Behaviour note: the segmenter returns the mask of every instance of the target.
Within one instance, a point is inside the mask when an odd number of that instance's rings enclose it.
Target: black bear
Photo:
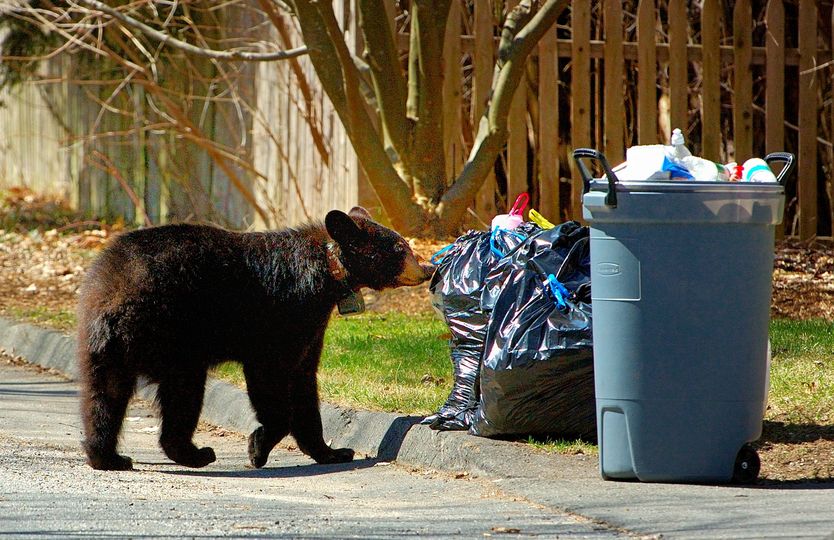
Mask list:
[[[421,284],[431,276],[430,266],[421,264],[401,235],[373,221],[364,208],[356,207],[348,213],[329,211],[324,222],[275,232],[237,233],[206,225],[168,225],[133,231],[117,237],[93,263],[81,288],[78,312],[78,344],[85,451],[90,465],[96,469],[125,470],[132,468],[132,460],[117,453],[118,439],[128,403],[140,375],[158,384],[157,400],[161,416],[160,445],[170,459],[187,467],[203,467],[216,459],[212,448],[198,448],[191,441],[201,410],[208,368],[224,360],[241,362],[250,400],[261,426],[248,439],[249,460],[254,467],[262,467],[274,445],[291,433],[301,450],[321,464],[352,461],[353,449],[328,447],[323,438],[316,377],[325,329],[335,305],[365,286],[375,289]]]

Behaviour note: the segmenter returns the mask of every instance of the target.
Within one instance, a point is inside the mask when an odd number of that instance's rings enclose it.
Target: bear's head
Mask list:
[[[341,253],[341,261],[355,283],[378,290],[394,287],[416,285],[430,279],[434,270],[430,265],[421,264],[406,240],[396,232],[375,222],[363,207],[355,207],[348,213],[335,210],[328,213],[325,219],[325,226],[329,235],[339,246]]]

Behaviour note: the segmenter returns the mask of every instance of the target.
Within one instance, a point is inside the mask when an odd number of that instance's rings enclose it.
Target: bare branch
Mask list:
[[[290,66],[305,102],[304,117],[307,123],[316,148],[325,165],[329,167],[330,161],[330,156],[323,136],[316,121],[313,104],[313,92],[305,74],[298,60],[289,58]],[[290,34],[285,21],[277,11],[272,4],[272,0],[258,0],[261,7],[268,16],[285,46],[289,46],[291,42]]]
[[[409,127],[406,115],[406,103],[407,93],[406,82],[401,69],[398,53],[387,18],[380,15],[386,13],[382,0],[358,0],[359,25],[364,36],[365,46],[362,55],[368,66],[384,133],[391,145],[403,161],[408,160],[407,143]]]
[[[446,176],[445,153],[437,149],[438,134],[443,134],[443,69],[438,69],[443,63],[443,46],[445,31],[451,0],[415,0],[411,5],[412,14],[411,25],[411,45],[409,53],[409,89],[407,107],[409,117],[416,122],[413,131],[412,163],[415,195],[420,199],[427,199],[433,203],[438,202],[446,186]]]
[[[359,87],[360,76],[348,49],[330,3],[310,0],[294,0],[295,13],[299,20],[305,41],[310,47],[310,59],[322,84],[338,115],[365,171],[374,189],[386,208],[395,208],[399,212],[388,214],[393,226],[403,232],[416,232],[410,229],[419,221],[419,210],[412,200],[409,187],[398,175],[386,153],[380,137],[373,125]]]
[[[480,121],[477,137],[469,158],[457,180],[444,195],[436,211],[441,220],[448,224],[455,224],[463,217],[467,201],[472,200],[495,162],[496,158],[506,143],[508,136],[507,123],[510,105],[526,68],[526,60],[542,36],[550,29],[569,2],[565,0],[547,0],[537,13],[530,18],[536,0],[523,0],[508,17],[502,36],[499,56],[501,63],[496,68],[492,98]],[[528,19],[527,24],[519,24]]]
[[[278,51],[267,53],[259,53],[243,51],[219,51],[198,47],[172,37],[168,34],[159,31],[97,0],[76,0],[87,6],[110,16],[124,24],[141,32],[150,38],[188,53],[217,60],[236,61],[272,61],[289,59],[309,53],[306,47],[299,47],[283,51]]]

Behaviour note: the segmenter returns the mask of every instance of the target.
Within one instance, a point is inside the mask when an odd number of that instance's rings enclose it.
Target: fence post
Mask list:
[[[490,96],[492,84],[494,61],[494,50],[492,9],[492,0],[479,0],[474,3],[474,31],[475,49],[473,53],[474,72],[472,86],[472,118],[473,132],[477,132],[480,120]],[[496,213],[495,197],[497,188],[494,172],[490,171],[476,197],[476,213],[484,222],[489,223],[491,219]]]
[[[657,92],[656,88],[657,80],[656,45],[655,36],[655,0],[641,0],[638,7],[637,24],[638,54],[638,74],[637,109],[638,138],[639,144],[656,144],[658,127],[657,116]]]
[[[783,0],[771,0],[768,4],[766,14],[766,34],[765,38],[766,60],[766,80],[765,95],[766,153],[784,151],[784,123],[785,113],[784,108],[785,34],[785,21]],[[782,239],[787,225],[784,223],[776,229],[776,239]]]
[[[571,72],[571,121],[572,143],[573,149],[591,145],[590,128],[590,35],[591,9],[590,2],[586,0],[571,2],[572,49]],[[568,160],[571,166],[572,176],[570,218],[577,220],[582,217],[582,194],[584,189],[582,179],[574,160]]]
[[[752,157],[753,152],[752,129],[752,74],[751,70],[752,54],[752,10],[750,0],[737,0],[734,8],[733,19],[734,46],[733,113],[735,159],[739,164]]]
[[[799,239],[806,240],[816,236],[817,230],[817,88],[820,72],[811,70],[816,67],[817,13],[816,2],[812,0],[799,0],[799,47],[800,51],[799,70],[799,137],[798,170],[799,226]]]
[[[688,130],[688,58],[687,43],[688,39],[687,22],[687,9],[685,0],[670,0],[668,17],[669,21],[669,84],[670,106],[670,125],[672,129],[679,128],[686,134]]]
[[[624,160],[625,135],[624,88],[623,21],[622,2],[615,0],[606,0],[604,6],[604,29],[605,33],[604,58],[604,152],[611,163],[618,163]]]
[[[444,110],[443,115],[444,145],[446,168],[447,185],[454,181],[461,169],[464,161],[464,149],[461,136],[462,122],[462,80],[460,58],[461,60],[461,11],[460,0],[451,0],[444,39],[443,68],[443,104]]]
[[[721,91],[720,86],[720,17],[721,3],[717,0],[704,0],[702,10],[702,101],[701,109],[702,131],[702,156],[713,161],[721,161],[720,100]]]
[[[539,44],[539,109],[540,113],[538,138],[539,158],[539,205],[541,213],[550,219],[561,221],[559,184],[560,186],[559,163],[559,126],[558,57],[556,27],[547,31]]]
[[[507,205],[510,206],[519,193],[527,191],[527,78],[526,73],[522,77],[515,92],[509,111],[509,139],[507,145]],[[511,10],[518,4],[518,0],[510,0],[507,7]]]

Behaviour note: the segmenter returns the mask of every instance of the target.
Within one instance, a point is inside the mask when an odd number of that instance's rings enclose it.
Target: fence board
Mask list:
[[[766,24],[765,47],[767,51],[765,94],[765,149],[767,153],[785,150],[784,136],[785,106],[784,108],[785,92],[784,88],[785,80],[785,17],[783,0],[771,0],[768,4],[765,18]],[[787,225],[784,221],[781,225],[776,226],[776,239],[782,239]]]
[[[462,120],[462,72],[460,63],[461,53],[460,35],[461,31],[461,11],[460,0],[452,0],[449,10],[443,48],[444,65],[443,96],[443,123],[446,170],[446,177],[449,184],[456,178],[462,167],[463,161],[462,155],[464,151],[461,138]]]
[[[509,131],[509,137],[507,147],[507,206],[509,207],[519,194],[527,191],[527,83],[525,74],[521,79],[510,106],[508,127]],[[506,7],[511,10],[518,4],[518,0],[509,0]]]
[[[753,118],[752,73],[751,69],[752,49],[752,10],[750,0],[737,0],[733,12],[733,27],[735,55],[734,63],[733,92],[733,112],[735,159],[739,164],[753,156]]]
[[[687,43],[696,33],[688,27],[687,15],[692,2],[644,0],[638,4],[638,42],[623,42],[624,30],[612,31],[624,21],[622,3],[606,0],[600,3],[605,35],[601,39],[599,23],[591,40],[591,2],[577,2],[572,6],[573,39],[559,39],[553,31],[539,44],[539,94],[526,104],[530,91],[522,86],[511,116],[509,198],[526,189],[538,190],[538,208],[556,218],[560,205],[572,217],[579,217],[582,186],[569,159],[574,189],[570,201],[558,200],[560,148],[558,125],[571,121],[571,147],[598,145],[614,163],[621,158],[627,119],[640,117],[640,142],[657,142],[657,66],[669,67],[669,125],[688,129],[688,139],[703,156],[724,160],[721,120],[722,66],[734,66],[732,85],[734,138],[726,138],[740,160],[763,148],[752,132],[753,109],[764,103],[764,150],[785,150],[785,126],[794,121],[785,107],[786,86],[792,94],[797,80],[789,65],[805,71],[830,61],[832,47],[816,45],[822,33],[812,22],[810,0],[799,1],[803,39],[801,48],[785,48],[786,22],[784,0],[769,0],[766,16],[767,31],[761,48],[751,46],[750,0],[730,4],[704,0],[701,43]],[[133,213],[119,181],[89,164],[90,151],[98,148],[115,163],[157,222],[195,204],[171,180],[189,173],[212,195],[210,202],[234,224],[241,218],[240,198],[221,171],[202,156],[203,150],[181,144],[173,136],[150,133],[87,141],[68,146],[39,104],[4,97],[17,111],[0,110],[1,182],[24,178],[34,186],[64,184],[77,204],[95,214],[109,210],[130,217]],[[245,145],[236,146],[235,114],[229,105],[218,104],[199,128],[247,159],[270,180],[253,180],[259,201],[283,226],[299,223],[309,215],[320,218],[329,207],[348,207],[357,197],[356,179],[362,176],[351,146],[306,57],[298,59],[300,72],[310,81],[310,93],[298,93],[296,74],[287,69],[284,61],[255,67],[253,99],[259,120],[253,120],[251,156]],[[462,107],[451,105],[469,92],[466,80],[452,81],[470,53],[472,58],[471,123],[477,124],[488,100],[496,45],[491,0],[480,0],[459,12],[463,25],[451,21],[446,35],[447,69],[444,146],[453,177],[461,156],[468,125],[460,116]],[[831,68],[802,74],[799,116],[799,219],[804,239],[817,233],[818,204],[819,95],[830,95]],[[63,84],[61,92],[50,91],[57,107],[66,109],[63,122],[83,136],[88,134],[100,108],[84,99],[88,92],[106,98],[114,88]],[[690,61],[700,78],[701,108],[701,134],[691,128],[688,116],[688,69]],[[359,42],[352,0],[333,0],[350,47]],[[490,176],[476,197],[475,208],[485,222],[495,213],[496,183]],[[559,112],[559,59],[569,57],[572,102]],[[639,102],[624,99],[624,65],[638,60]],[[752,66],[763,66],[767,81],[763,97],[752,102]],[[118,132],[140,127],[104,114],[99,129]],[[722,45],[722,18],[728,5],[733,5],[733,41]],[[658,43],[657,9],[668,5],[668,42]],[[528,186],[528,135],[537,151],[537,178]],[[319,127],[327,152],[317,150],[308,134],[311,122]],[[27,141],[16,150],[6,147],[9,138],[23,133],[41,140]],[[528,133],[527,106],[537,112],[537,133]],[[293,44],[301,42],[295,22],[286,24]],[[394,16],[396,0],[383,0],[389,22]],[[407,49],[407,33],[395,33],[403,54]],[[455,36],[458,27],[472,28],[471,35]],[[71,72],[71,64],[56,70],[55,77]],[[826,5],[825,25],[834,22]],[[278,40],[274,29],[264,40]],[[834,114],[825,109],[825,116],[834,124]],[[31,155],[51,157],[32,161]],[[454,0],[454,10],[464,5]],[[234,91],[245,92],[245,83]]]
[[[687,9],[685,0],[670,0],[668,17],[669,21],[669,69],[670,125],[672,129],[679,128],[686,134],[688,130],[688,59],[687,44],[688,40]]]
[[[473,53],[472,114],[473,131],[477,132],[481,117],[486,107],[489,98],[492,81],[494,61],[492,9],[493,0],[480,0],[474,3],[474,16],[473,31],[476,47]],[[495,201],[497,187],[494,173],[490,172],[478,192],[476,199],[476,211],[481,220],[488,223],[497,212]]]
[[[556,47],[556,29],[546,32],[539,45],[539,131],[538,135],[539,183],[539,211],[551,220],[560,220],[559,166],[559,89],[558,57]]]
[[[638,139],[640,144],[656,144],[658,124],[657,119],[657,67],[655,39],[655,0],[641,0],[638,7],[637,24],[638,54],[637,112],[638,118]]]
[[[767,52],[765,99],[766,145],[766,152],[784,151],[784,128],[785,110],[784,106],[785,36],[785,17],[783,0],[771,0],[768,4],[766,15],[766,28],[765,45]]]
[[[704,0],[702,11],[702,43],[703,53],[701,114],[702,126],[702,156],[713,161],[721,161],[720,102],[720,68],[721,58],[719,53],[720,39],[720,23],[721,3],[717,0]]]
[[[799,39],[800,59],[799,72],[799,140],[798,163],[799,225],[799,238],[805,240],[814,237],[817,231],[817,91],[819,73],[811,70],[818,65],[815,57],[816,49],[817,8],[815,0],[800,0],[799,13]]]
[[[606,51],[604,61],[604,152],[609,160],[615,163],[624,161],[625,137],[624,78],[624,63],[622,51],[623,35],[623,19],[622,2],[615,0],[606,0],[604,6],[604,19]]]
[[[571,131],[573,148],[587,147],[591,144],[590,131],[590,57],[589,52],[591,12],[590,1],[586,0],[571,3],[571,18],[573,51],[571,65]],[[572,172],[572,181],[570,215],[570,219],[581,219],[582,213],[582,206],[581,197],[584,189],[583,182],[574,160],[569,159]]]

